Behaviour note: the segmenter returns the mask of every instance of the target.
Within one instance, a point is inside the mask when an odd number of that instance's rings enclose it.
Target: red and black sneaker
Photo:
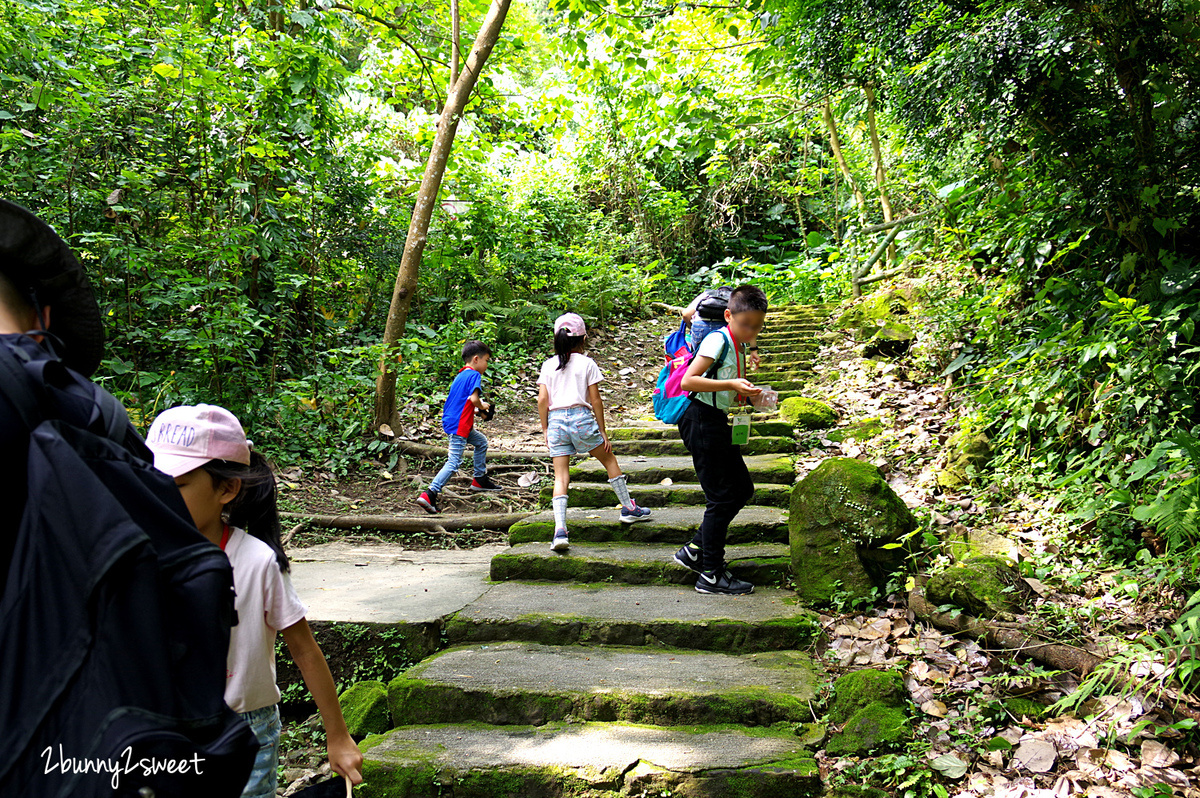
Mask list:
[[[440,511],[437,505],[437,493],[427,491],[423,491],[416,500],[417,504],[431,514],[438,514]]]
[[[470,486],[470,490],[480,492],[486,491],[490,492],[503,490],[503,488],[495,483],[486,475],[474,478]]]

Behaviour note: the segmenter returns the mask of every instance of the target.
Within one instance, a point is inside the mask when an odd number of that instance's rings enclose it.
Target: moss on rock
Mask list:
[[[351,686],[339,696],[339,703],[349,731],[352,736],[357,737],[384,732],[391,728],[386,685],[379,681],[361,681]]]
[[[927,599],[935,605],[954,605],[973,615],[986,618],[1010,617],[1019,612],[1031,592],[1020,577],[1020,573],[1004,557],[980,556],[971,558],[931,578],[924,589]]]
[[[849,440],[867,440],[881,434],[883,430],[883,421],[878,418],[872,418],[853,423],[846,427],[830,431],[825,435],[828,439],[839,443]]]
[[[903,710],[877,702],[873,702],[855,712],[846,723],[841,732],[832,737],[826,747],[826,753],[831,756],[861,755],[895,749],[902,745],[911,735],[909,720]]]
[[[830,426],[836,422],[836,412],[829,405],[816,400],[799,397],[792,397],[784,400],[780,406],[780,416],[794,427],[800,427],[808,429],[816,429]]]
[[[1004,700],[1003,704],[1005,709],[1015,717],[1019,719],[1023,717],[1026,717],[1032,720],[1038,720],[1047,714],[1048,707],[1036,701],[1025,698],[1015,697]]]
[[[803,600],[812,603],[828,603],[837,592],[858,598],[867,598],[874,587],[884,587],[891,574],[902,567],[907,555],[906,538],[917,526],[917,521],[905,504],[887,484],[877,467],[851,458],[832,458],[826,460],[793,488],[789,520],[789,535],[796,591]]]
[[[903,707],[907,699],[907,693],[900,672],[866,669],[845,674],[834,682],[834,706],[830,713],[830,720],[834,723],[844,723],[858,711],[872,703],[880,703],[886,706],[898,708]]]
[[[963,422],[960,430],[947,441],[946,448],[947,466],[937,474],[938,484],[944,488],[955,490],[965,487],[971,482],[971,477],[987,466],[993,456],[989,437],[984,431],[982,421],[975,419]]]

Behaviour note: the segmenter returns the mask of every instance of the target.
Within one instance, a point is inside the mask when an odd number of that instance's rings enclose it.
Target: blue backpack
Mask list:
[[[660,371],[652,398],[652,402],[655,418],[669,424],[677,424],[689,405],[691,394],[682,389],[681,382],[695,356],[688,346],[685,354],[668,361]],[[723,360],[729,344],[728,336],[723,334],[722,349],[705,376],[710,379],[715,375]]]

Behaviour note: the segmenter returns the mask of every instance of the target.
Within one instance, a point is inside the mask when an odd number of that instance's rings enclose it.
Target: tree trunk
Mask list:
[[[451,91],[458,80],[460,59],[460,17],[458,0],[451,0],[450,6],[451,16],[451,47],[449,87]]]
[[[869,134],[873,154],[875,175],[882,208],[884,223],[891,222],[893,218],[893,211],[886,187],[886,172],[882,157],[876,122],[876,95],[874,85],[869,83],[864,86],[867,102],[867,110]],[[888,246],[887,255],[887,262],[888,268],[894,266],[896,258],[896,248],[894,243]]]
[[[826,98],[822,109],[824,121],[830,137],[830,146],[836,161],[845,179],[853,191],[860,216],[860,223],[866,225],[866,201],[863,193],[852,175],[847,162],[843,154],[834,119],[830,100]]]
[[[487,17],[480,29],[462,74],[454,85],[439,119],[437,131],[418,194],[392,296],[384,334],[382,355],[376,389],[374,413],[374,427],[390,422],[394,413],[396,377],[391,367],[396,343],[403,334],[412,297],[417,287],[422,254],[427,242],[427,234],[460,117],[487,59],[498,40],[511,0],[492,0]]]

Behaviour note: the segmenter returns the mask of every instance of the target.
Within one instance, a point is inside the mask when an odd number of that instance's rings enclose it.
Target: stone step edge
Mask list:
[[[631,795],[752,795],[806,798],[823,793],[820,769],[805,740],[788,731],[745,729],[729,725],[664,729],[644,724],[563,722],[536,727],[491,727],[480,723],[399,727],[381,735],[369,735],[360,746],[364,753],[363,782],[355,791],[359,798],[397,798],[401,796],[443,795],[446,784],[453,784],[455,798],[496,798],[525,795],[587,795],[597,798],[620,798]],[[475,749],[517,751],[541,738],[542,751],[556,743],[558,734],[574,743],[559,748],[588,751],[593,749],[579,743],[596,730],[607,732],[596,740],[624,734],[632,738],[629,754],[615,763],[588,761],[481,763],[470,755]],[[755,740],[780,739],[767,755],[747,756],[744,762],[715,762],[703,751],[694,767],[672,763],[659,752],[684,748],[694,751],[703,739],[700,735],[720,735],[729,737],[718,748],[748,752],[757,748]],[[432,729],[442,730],[440,738],[428,740]],[[483,743],[485,734],[497,737],[490,746]],[[427,741],[432,751],[426,754],[419,743]]]

